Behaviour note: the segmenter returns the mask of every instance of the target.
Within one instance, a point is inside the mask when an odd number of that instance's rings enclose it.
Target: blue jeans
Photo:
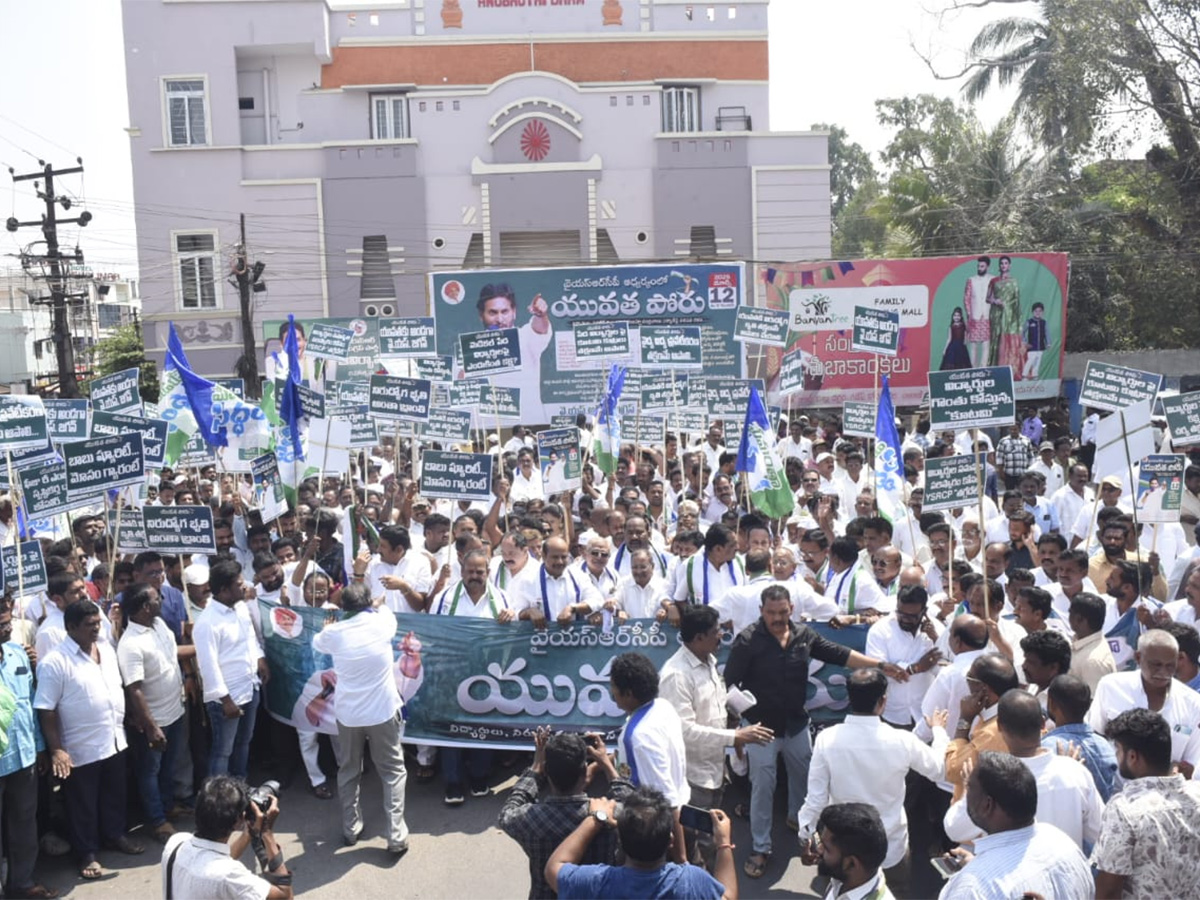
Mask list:
[[[180,752],[184,752],[185,716],[181,716],[174,722],[160,727],[166,739],[166,749],[156,750],[150,747],[147,737],[141,732],[130,729],[129,734],[139,794],[148,825],[153,828],[166,822],[166,810],[172,805],[174,796],[174,772],[176,760]]]
[[[228,774],[245,780],[247,775],[249,748],[260,700],[260,689],[256,687],[249,702],[240,706],[242,714],[239,718],[229,719],[225,717],[221,701],[210,701],[205,704],[212,732],[212,741],[209,760],[208,775]]]
[[[471,778],[477,780],[485,780],[490,773],[493,753],[491,749],[470,749],[446,747],[440,750],[444,778],[447,785],[463,783],[463,764],[465,755],[466,767]]]
[[[764,745],[751,744],[746,746],[749,774],[751,784],[750,821],[754,852],[769,854],[772,850],[771,835],[778,760],[779,756],[783,756],[788,782],[788,818],[796,817],[806,797],[809,765],[812,753],[811,738],[807,724],[794,736],[781,735]]]

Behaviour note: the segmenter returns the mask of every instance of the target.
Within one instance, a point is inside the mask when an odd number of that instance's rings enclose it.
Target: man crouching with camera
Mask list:
[[[196,898],[226,898],[240,900],[289,900],[293,897],[292,880],[272,829],[279,812],[276,784],[269,782],[253,791],[239,780],[226,774],[208,778],[198,793],[195,808],[196,834],[178,833],[170,838],[164,848],[162,860],[164,900],[192,900]],[[256,876],[238,860],[248,845],[253,846],[264,876]],[[240,831],[231,843],[228,838],[236,831]]]

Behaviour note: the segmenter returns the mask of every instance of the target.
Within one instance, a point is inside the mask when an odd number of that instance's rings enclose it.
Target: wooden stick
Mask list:
[[[975,466],[978,496],[978,503],[980,538],[980,549],[981,563],[986,561],[986,528],[984,506],[983,460],[978,448],[978,441],[979,433],[978,429],[972,429],[972,451],[975,457]],[[986,576],[986,568],[985,566],[983,586],[984,595],[985,617],[990,619],[990,599],[989,580]]]
[[[8,478],[10,487],[9,489],[17,506],[24,506],[23,494],[19,491],[13,468],[11,450],[6,448],[6,457]],[[21,536],[18,531],[15,537],[15,543],[18,578],[18,591],[23,604],[25,594],[23,574],[23,565],[21,547]],[[24,614],[22,609],[18,614]],[[28,523],[28,515],[25,519]],[[14,517],[17,515],[14,510]],[[111,588],[111,578],[109,584]]]

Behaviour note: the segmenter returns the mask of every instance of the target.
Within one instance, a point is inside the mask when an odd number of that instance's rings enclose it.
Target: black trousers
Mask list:
[[[103,842],[108,843],[117,841],[124,835],[126,822],[126,752],[122,751],[100,761],[72,768],[70,775],[63,783],[62,791],[66,808],[66,827],[68,839],[80,863],[92,860]]]

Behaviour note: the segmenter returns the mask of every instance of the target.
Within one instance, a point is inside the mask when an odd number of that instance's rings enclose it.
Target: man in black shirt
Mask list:
[[[776,738],[765,745],[746,746],[751,784],[750,818],[753,846],[743,870],[748,877],[758,878],[764,873],[771,850],[772,813],[778,756],[783,754],[788,776],[790,815],[797,814],[806,796],[808,769],[812,748],[806,702],[810,659],[851,668],[879,667],[886,675],[900,681],[908,680],[904,670],[888,662],[877,660],[825,639],[806,626],[791,622],[792,604],[788,589],[775,583],[762,590],[761,620],[743,630],[734,641],[724,674],[727,685],[752,694],[758,702],[743,713],[747,724],[761,724],[773,730]]]

